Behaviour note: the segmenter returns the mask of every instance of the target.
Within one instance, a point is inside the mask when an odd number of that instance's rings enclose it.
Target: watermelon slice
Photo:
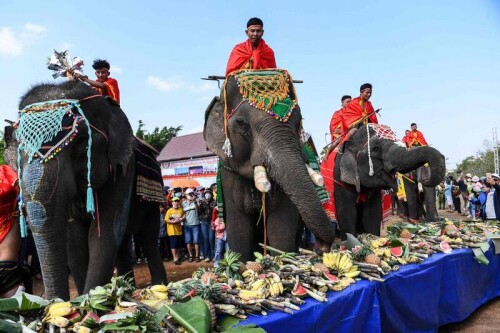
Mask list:
[[[300,298],[304,298],[308,296],[307,290],[299,283],[296,283],[293,290],[292,291],[292,295],[293,295]]]
[[[399,246],[395,247],[390,248],[391,254],[396,257],[401,257],[403,254],[403,247]]]
[[[440,244],[440,247],[443,253],[451,253],[452,251],[452,249],[448,242],[444,241],[443,240]]]
[[[81,314],[77,311],[67,316],[66,317],[72,325],[73,324],[74,324],[81,321],[82,319],[82,318]]]
[[[339,282],[339,278],[335,275],[331,274],[327,272],[323,272],[323,276],[325,279],[335,283]]]

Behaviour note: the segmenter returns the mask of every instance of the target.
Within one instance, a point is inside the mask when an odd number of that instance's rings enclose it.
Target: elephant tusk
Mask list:
[[[306,164],[306,168],[313,182],[316,186],[324,186],[324,181],[323,176],[319,173],[313,170],[310,166]]]
[[[264,193],[268,192],[271,188],[271,184],[267,176],[267,173],[265,167],[261,165],[259,165],[254,167],[254,180],[255,186],[259,191]]]

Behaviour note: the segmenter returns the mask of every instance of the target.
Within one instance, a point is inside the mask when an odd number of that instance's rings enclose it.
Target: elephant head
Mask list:
[[[299,134],[302,118],[300,108],[296,105],[287,121],[281,121],[263,111],[252,106],[243,97],[235,77],[231,76],[227,79],[223,93],[225,93],[226,106],[224,102],[224,96],[214,98],[205,113],[204,137],[209,149],[218,156],[221,164],[235,171],[239,176],[249,180],[255,180],[255,184],[258,189],[265,192],[272,188],[274,193],[279,192],[288,197],[297,209],[306,225],[315,235],[319,244],[323,244],[323,249],[328,249],[334,239],[334,230],[329,219],[325,213],[307,169]],[[223,149],[227,137],[231,145],[231,153],[228,157],[227,150]],[[293,89],[290,85],[290,98],[295,98]],[[287,221],[283,221],[282,227],[287,228]]]
[[[48,142],[41,142],[43,151],[50,152],[43,162],[38,158],[34,158],[23,149],[18,157],[16,149],[18,144],[22,145],[48,128],[39,124],[31,135],[22,136],[18,129],[14,134],[11,127],[5,130],[6,151],[5,155],[9,164],[20,171],[20,182],[26,218],[32,231],[40,259],[47,297],[69,298],[68,290],[67,265],[69,248],[76,246],[87,248],[86,241],[81,244],[67,244],[68,221],[71,208],[69,203],[76,203],[76,207],[85,207],[87,200],[88,186],[92,187],[95,193],[112,183],[124,193],[130,193],[134,168],[133,148],[134,144],[131,126],[122,110],[107,99],[101,96],[97,96],[94,90],[81,83],[67,82],[59,85],[45,84],[35,86],[22,97],[19,109],[23,110],[26,106],[45,101],[66,100],[76,100],[81,107],[79,112],[76,107],[69,107],[62,121],[63,132],[54,132],[54,139]],[[110,222],[115,224],[114,233],[101,232],[98,236],[96,223],[91,221],[90,214],[86,214],[84,208],[79,211],[89,220],[91,237],[102,237],[102,241],[118,244],[123,236],[123,227],[128,215],[128,206],[117,207]],[[45,125],[49,126],[54,117],[48,113]],[[113,266],[114,258],[110,257],[106,265]],[[73,129],[71,136],[65,136],[64,131]],[[89,132],[91,133],[92,143],[89,150]],[[102,194],[99,199],[105,201],[107,196]],[[31,126],[20,121],[20,126]],[[76,122],[78,126],[75,131],[73,126]],[[102,224],[106,216],[101,216]],[[90,123],[93,129],[87,128]]]
[[[421,179],[423,186],[436,186],[443,179],[445,172],[445,158],[439,151],[432,147],[428,146],[407,149],[397,142],[394,134],[386,125],[369,124],[359,128],[344,144],[343,151],[340,155],[340,180],[355,186],[359,192],[361,187],[369,189],[387,189],[392,188],[397,191],[397,186],[395,176],[395,172],[404,173],[417,169],[425,164],[430,165],[426,170],[426,176]]]

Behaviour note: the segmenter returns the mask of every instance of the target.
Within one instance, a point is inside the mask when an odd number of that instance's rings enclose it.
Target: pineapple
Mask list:
[[[213,303],[208,300],[205,300],[205,304],[206,303],[208,308],[210,312],[211,322],[211,326],[213,329],[216,325],[216,320],[217,318],[215,308]]]
[[[205,285],[210,283],[210,282],[214,283],[217,279],[217,275],[213,272],[209,270],[208,270],[204,272],[200,278],[200,281]]]
[[[260,263],[251,261],[248,261],[246,264],[246,268],[252,270],[258,274],[262,273],[263,269],[262,265]]]
[[[371,253],[367,255],[366,255],[364,260],[365,262],[366,263],[379,266],[381,263],[381,259],[376,255]]]
[[[316,262],[312,267],[312,270],[318,272],[329,272],[329,268],[324,264],[320,262]]]
[[[444,230],[446,235],[450,237],[458,237],[459,231],[457,227],[456,226],[452,224],[449,224],[445,226]]]
[[[404,229],[401,231],[399,236],[402,238],[407,239],[411,238],[411,234],[408,229]]]

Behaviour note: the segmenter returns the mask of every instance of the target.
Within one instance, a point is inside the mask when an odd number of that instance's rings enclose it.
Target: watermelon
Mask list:
[[[323,276],[325,279],[335,283],[339,282],[339,278],[335,275],[331,274],[327,272],[323,272]]]
[[[81,314],[77,311],[67,316],[66,317],[72,325],[73,324],[74,324],[81,321],[82,319],[82,318]]]
[[[450,246],[448,242],[444,241],[443,240],[440,244],[440,249],[441,249],[443,253],[450,253],[452,252],[452,248]]]
[[[90,311],[86,314],[86,315],[82,320],[81,325],[90,328],[97,327],[99,323],[100,319],[101,318],[94,313]]]
[[[299,283],[296,283],[293,290],[292,291],[292,295],[293,295],[300,298],[304,298],[308,296],[307,290]]]
[[[391,254],[396,257],[401,257],[403,254],[403,247],[399,246],[395,247],[390,248]]]

